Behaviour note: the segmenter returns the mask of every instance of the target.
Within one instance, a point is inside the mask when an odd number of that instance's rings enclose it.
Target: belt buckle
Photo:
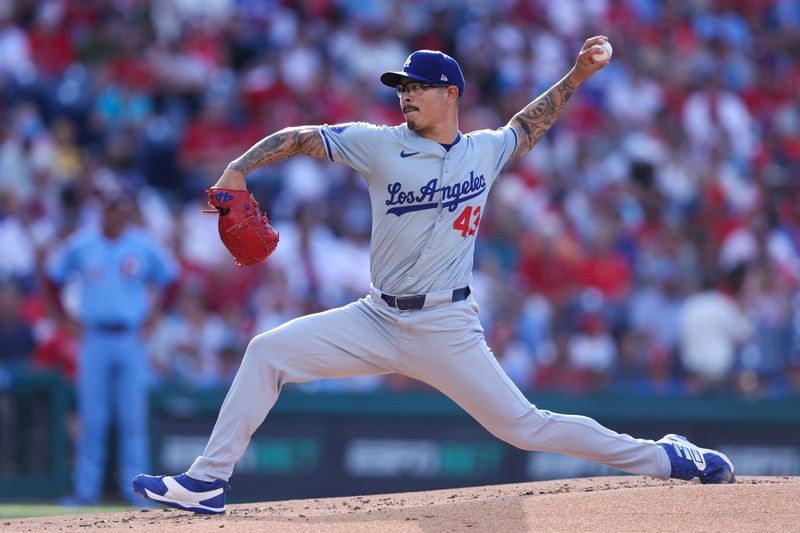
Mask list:
[[[396,297],[395,302],[397,309],[402,310],[415,310],[422,309],[425,301],[425,295],[404,296],[400,296]]]

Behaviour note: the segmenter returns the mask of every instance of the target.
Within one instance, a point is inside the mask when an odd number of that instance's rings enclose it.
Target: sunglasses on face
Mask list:
[[[409,93],[417,95],[421,95],[429,89],[434,88],[441,88],[448,87],[448,84],[440,84],[426,83],[412,82],[405,84],[397,84],[396,89],[398,96],[402,96]]]

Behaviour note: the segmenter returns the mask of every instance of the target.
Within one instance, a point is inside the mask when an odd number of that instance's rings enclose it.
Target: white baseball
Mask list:
[[[610,42],[606,41],[599,45],[602,50],[596,54],[592,55],[592,59],[596,62],[604,61],[610,59],[613,53],[613,49]]]

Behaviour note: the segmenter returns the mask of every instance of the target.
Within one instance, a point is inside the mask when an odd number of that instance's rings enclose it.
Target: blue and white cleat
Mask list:
[[[228,484],[220,480],[209,482],[200,481],[183,474],[176,476],[154,476],[143,474],[138,474],[133,481],[133,489],[143,497],[151,500],[159,504],[197,513],[208,514],[225,514],[225,493],[229,488]]]
[[[697,478],[704,484],[727,484],[735,482],[734,467],[726,455],[715,450],[700,448],[689,442],[685,437],[674,434],[668,434],[657,442],[666,451],[671,463],[671,478],[686,480]]]

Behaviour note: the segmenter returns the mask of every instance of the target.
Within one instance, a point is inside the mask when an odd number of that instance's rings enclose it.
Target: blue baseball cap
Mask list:
[[[425,50],[419,50],[414,52],[407,58],[402,71],[396,71],[386,72],[380,76],[380,81],[390,87],[396,87],[404,77],[428,83],[453,85],[457,87],[460,95],[463,95],[465,84],[463,75],[459,66],[455,59],[439,51]]]

